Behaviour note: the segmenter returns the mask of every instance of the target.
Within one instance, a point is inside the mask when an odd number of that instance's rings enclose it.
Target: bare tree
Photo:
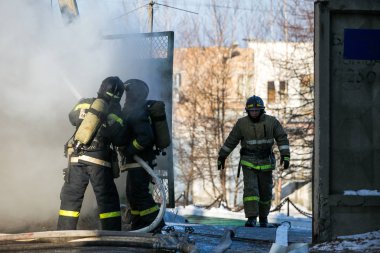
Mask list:
[[[226,137],[226,126],[234,117],[226,116],[232,112],[228,111],[227,98],[235,93],[231,84],[231,59],[236,56],[230,43],[232,30],[228,22],[228,10],[211,7],[212,25],[209,29],[193,19],[192,26],[181,38],[189,39],[185,42],[190,48],[177,51],[178,64],[184,64],[179,68],[186,69],[186,75],[181,79],[186,81],[186,86],[182,87],[179,93],[178,112],[182,117],[176,117],[178,125],[185,129],[188,135],[186,150],[181,159],[189,160],[189,166],[180,169],[182,175],[190,175],[195,177],[208,199],[220,200],[228,204],[227,195],[228,195],[227,182],[232,179],[225,170],[220,172],[216,171],[216,158],[218,150]],[[208,37],[205,43],[198,37],[204,30]],[[214,47],[205,47],[207,41],[213,43]]]
[[[244,53],[242,49],[238,49],[233,43],[235,35],[237,24],[246,24],[246,36],[264,36],[262,29],[266,29],[275,22],[284,29],[284,37],[295,42],[288,52],[287,57],[272,57],[272,64],[282,71],[281,75],[288,80],[297,80],[301,85],[293,88],[292,92],[300,102],[295,107],[291,107],[287,104],[293,97],[280,91],[279,97],[288,99],[279,100],[276,106],[268,106],[274,113],[281,116],[288,131],[292,144],[292,157],[301,159],[293,162],[298,164],[297,169],[291,170],[287,174],[278,177],[289,179],[309,178],[308,173],[304,173],[300,177],[300,172],[309,171],[312,151],[313,117],[313,84],[312,75],[313,67],[310,63],[313,56],[310,48],[313,29],[306,26],[311,24],[312,12],[306,12],[311,5],[298,7],[287,2],[286,10],[288,15],[272,15],[273,20],[264,24],[257,23],[249,25],[249,14],[239,15],[239,5],[230,3],[228,8],[217,8],[217,3],[213,2],[210,9],[210,15],[212,22],[212,26],[207,26],[201,21],[194,17],[183,22],[181,33],[182,43],[186,48],[176,50],[176,58],[175,67],[186,71],[182,75],[182,83],[187,84],[180,87],[175,119],[177,127],[177,137],[182,142],[177,147],[178,160],[182,161],[179,174],[185,185],[186,203],[190,203],[195,195],[203,195],[210,205],[224,202],[228,208],[236,208],[240,201],[242,186],[242,180],[236,177],[237,159],[238,154],[232,154],[232,159],[227,159],[227,170],[219,172],[215,169],[217,153],[227,136],[237,118],[242,115],[242,109],[248,96],[252,95],[253,88],[247,93],[241,92],[236,86],[239,81],[236,75],[237,64],[242,61],[245,66],[252,65],[253,52]],[[301,52],[302,57],[293,58],[294,51]],[[245,72],[254,72],[251,68]],[[302,166],[308,169],[301,170]],[[206,33],[206,38],[202,37]]]
[[[312,0],[289,0],[283,1],[282,10],[282,15],[278,16],[277,22],[282,29],[284,39],[287,44],[286,50],[286,54],[271,58],[273,64],[277,68],[281,70],[282,78],[287,81],[285,90],[280,88],[278,95],[281,99],[280,103],[270,109],[278,114],[288,132],[292,150],[292,168],[284,173],[280,172],[276,173],[276,203],[280,202],[282,178],[286,181],[294,180],[307,182],[311,182],[314,139],[314,91],[313,68],[313,19],[314,17]]]

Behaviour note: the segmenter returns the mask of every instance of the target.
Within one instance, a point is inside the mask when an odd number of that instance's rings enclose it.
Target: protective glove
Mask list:
[[[290,162],[290,156],[288,155],[281,155],[280,165],[284,164],[283,165],[283,169],[285,170],[289,168]]]
[[[225,163],[226,157],[218,156],[217,164],[218,168],[218,170],[223,170],[225,167]]]

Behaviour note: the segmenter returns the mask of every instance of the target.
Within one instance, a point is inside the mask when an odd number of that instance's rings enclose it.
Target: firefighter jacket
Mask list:
[[[219,156],[223,157],[227,157],[240,142],[241,146],[240,155],[241,153],[241,165],[257,170],[271,170],[275,169],[276,164],[273,152],[273,144],[276,142],[281,155],[290,156],[289,143],[286,133],[280,123],[275,117],[264,114],[262,114],[258,122],[254,122],[248,115],[239,119],[233,128],[219,152]]]
[[[154,144],[155,139],[153,130],[151,124],[151,120],[146,105],[146,100],[138,102],[127,104],[125,104],[122,113],[123,118],[125,127],[124,140],[125,141],[124,146],[125,144],[124,154],[127,155],[127,163],[130,162],[136,163],[132,158],[134,154],[136,154],[146,161],[150,162],[155,159]]]
[[[70,162],[73,164],[80,163],[92,165],[97,165],[107,167],[111,167],[111,159],[113,150],[111,148],[111,143],[115,146],[120,146],[122,137],[123,126],[123,122],[121,118],[121,108],[119,103],[114,103],[109,106],[108,110],[105,114],[102,124],[89,144],[84,147],[84,151],[76,155],[72,154]],[[78,129],[92,103],[94,102],[95,98],[83,98],[74,107],[69,114],[69,119],[72,125]]]

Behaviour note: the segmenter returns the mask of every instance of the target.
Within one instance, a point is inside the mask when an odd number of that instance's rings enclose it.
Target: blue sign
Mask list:
[[[380,60],[380,30],[376,29],[344,29],[344,54],[343,52],[344,59],[363,60]]]

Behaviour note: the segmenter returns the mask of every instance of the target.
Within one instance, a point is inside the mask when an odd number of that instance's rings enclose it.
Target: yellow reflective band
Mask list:
[[[78,104],[74,109],[74,111],[78,110],[79,109],[89,109],[91,104],[87,103],[80,103],[82,104]]]
[[[111,113],[112,114],[107,115],[117,122],[122,126],[123,126],[123,120],[115,114]]]
[[[290,157],[285,156],[284,159],[285,161],[289,161],[290,159]]]
[[[271,204],[271,200],[267,200],[269,201],[259,201],[260,204],[265,205],[270,205]]]
[[[140,215],[140,211],[136,210],[131,210],[131,214],[134,215]]]
[[[258,201],[261,199],[257,196],[248,196],[243,198],[243,202],[254,201]]]
[[[152,207],[148,209],[141,211],[140,212],[140,216],[144,216],[152,213],[160,209],[159,208],[158,206],[157,206],[153,206],[155,207]]]
[[[59,209],[59,214],[60,216],[64,216],[78,218],[80,214],[80,212],[76,211],[60,210]]]
[[[120,217],[121,215],[120,211],[117,211],[113,212],[103,213],[99,214],[100,219],[103,219],[116,217]]]
[[[120,98],[120,97],[109,92],[106,92],[106,94],[112,97],[116,98]]]
[[[273,168],[271,164],[263,165],[255,165],[249,162],[242,160],[241,159],[241,164],[254,169],[261,170],[266,170],[271,169]]]
[[[134,147],[138,150],[141,150],[145,148],[139,144],[135,138],[132,143]]]

